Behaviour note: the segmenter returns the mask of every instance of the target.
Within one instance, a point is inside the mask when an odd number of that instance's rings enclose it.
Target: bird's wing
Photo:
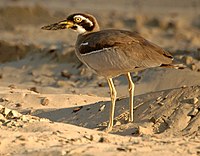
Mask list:
[[[123,56],[122,61],[129,61],[126,63],[132,64],[135,66],[140,67],[144,67],[146,68],[151,67],[158,66],[162,64],[170,64],[172,61],[172,56],[167,52],[158,46],[148,41],[135,32],[131,32],[123,30],[116,30],[113,29],[109,30],[104,30],[97,32],[85,35],[83,40],[80,41],[82,42],[78,48],[80,53],[83,55],[86,55],[91,53],[95,51],[101,50],[107,48],[113,48],[117,51],[116,55],[120,55]]]

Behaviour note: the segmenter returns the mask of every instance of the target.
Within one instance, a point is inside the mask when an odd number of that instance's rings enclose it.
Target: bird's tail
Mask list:
[[[182,64],[163,64],[159,67],[171,68],[178,69],[184,69],[188,66],[186,66]]]

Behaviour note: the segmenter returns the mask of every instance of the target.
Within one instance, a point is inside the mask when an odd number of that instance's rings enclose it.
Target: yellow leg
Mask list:
[[[110,90],[111,102],[112,102],[111,105],[110,111],[109,124],[106,130],[106,132],[108,132],[112,130],[114,117],[114,113],[115,107],[116,97],[117,93],[114,85],[113,82],[112,78],[108,78],[107,80],[109,85]]]
[[[129,84],[129,93],[130,99],[129,104],[130,108],[129,113],[129,121],[132,122],[133,122],[134,118],[133,109],[133,105],[134,91],[134,84],[131,77],[131,75],[128,71],[127,76],[127,77]]]

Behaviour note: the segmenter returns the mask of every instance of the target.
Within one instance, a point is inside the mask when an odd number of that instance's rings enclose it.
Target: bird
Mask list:
[[[172,63],[173,57],[170,53],[159,46],[153,43],[142,37],[139,33],[126,30],[116,29],[105,29],[101,30],[98,23],[96,19],[93,15],[86,13],[72,13],[65,19],[55,23],[47,25],[42,27],[42,29],[47,30],[52,30],[71,29],[78,33],[78,36],[75,45],[75,53],[79,60],[95,73],[106,78],[110,90],[111,104],[109,120],[108,126],[104,131],[108,132],[112,131],[117,93],[112,79],[121,75],[126,75],[129,85],[128,84],[129,98],[129,122],[134,122],[134,107],[133,103],[134,99],[134,92],[135,86],[132,80],[131,76],[131,72],[137,72],[145,69],[157,67],[173,67]]]

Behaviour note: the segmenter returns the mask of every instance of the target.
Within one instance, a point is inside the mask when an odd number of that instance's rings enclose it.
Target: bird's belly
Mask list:
[[[134,63],[129,60],[125,54],[113,48],[107,48],[103,50],[96,52],[92,52],[86,55],[81,55],[81,61],[94,71],[99,75],[106,77],[114,77],[119,75],[124,74],[128,72],[136,71],[140,70]]]

